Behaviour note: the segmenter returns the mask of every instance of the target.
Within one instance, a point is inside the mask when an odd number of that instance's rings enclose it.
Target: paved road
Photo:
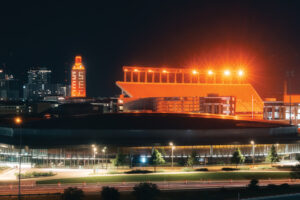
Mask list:
[[[62,193],[65,188],[72,187],[77,187],[82,189],[86,192],[99,192],[103,186],[110,186],[115,187],[119,189],[119,191],[131,191],[136,183],[132,182],[120,183],[94,183],[84,184],[86,183],[78,184],[50,184],[36,185],[32,182],[25,182],[26,185],[22,185],[21,190],[22,194],[33,194],[56,193]],[[186,181],[162,182],[151,182],[156,183],[161,190],[196,189],[219,188],[244,187],[249,184],[249,180],[243,180],[239,181],[190,181],[184,182]],[[0,195],[4,195],[17,194],[18,192],[18,185],[5,185],[0,187]],[[265,186],[269,184],[277,184],[277,185],[285,183],[292,184],[300,184],[300,181],[292,181],[288,179],[283,180],[260,180],[260,186]]]
[[[293,194],[277,195],[265,197],[252,198],[244,199],[245,200],[298,200],[300,199],[300,195],[298,192],[297,194]]]

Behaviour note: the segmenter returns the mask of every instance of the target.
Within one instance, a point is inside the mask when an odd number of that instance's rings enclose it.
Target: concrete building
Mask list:
[[[111,163],[117,152],[121,152],[130,157],[131,166],[146,165],[150,157],[153,148],[158,148],[166,160],[170,161],[171,148],[168,143],[172,142],[176,147],[174,154],[174,162],[189,156],[192,151],[196,151],[200,162],[209,163],[230,163],[230,158],[236,148],[240,148],[248,163],[252,163],[252,157],[258,162],[264,161],[272,145],[275,145],[280,156],[289,159],[300,153],[299,136],[296,127],[285,124],[264,121],[242,120],[235,117],[200,114],[156,113],[139,113],[95,114],[89,114],[56,118],[23,118],[23,122],[19,125],[13,124],[13,120],[2,118],[0,128],[0,137],[1,141],[0,148],[0,163],[17,163],[19,154],[18,144],[22,133],[22,163],[31,166],[35,165],[46,167],[81,167],[92,168],[95,162],[101,168]],[[100,150],[107,146],[106,151],[100,151],[97,155],[93,154],[93,145]],[[145,158],[145,163],[141,163],[140,157]]]
[[[157,97],[141,98],[127,102],[124,106],[124,112],[140,111],[155,112],[185,113],[189,112],[196,113],[209,113],[213,114],[234,115],[235,113],[235,97],[220,97],[217,95],[212,95],[212,94],[207,97]]]

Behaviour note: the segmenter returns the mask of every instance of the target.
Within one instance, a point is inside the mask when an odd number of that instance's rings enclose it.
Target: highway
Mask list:
[[[132,191],[133,187],[139,183],[135,182],[111,183],[94,183],[70,184],[45,184],[37,185],[33,182],[24,182],[21,188],[21,194],[39,194],[58,193],[62,193],[66,188],[71,187],[75,187],[83,189],[84,192],[99,192],[103,186],[109,186],[117,188],[121,191]],[[161,190],[180,190],[199,189],[218,188],[222,188],[245,187],[249,184],[249,180],[240,180],[238,181],[183,181],[161,182],[151,182],[158,185]],[[293,180],[287,179],[283,179],[279,180],[260,180],[259,183],[260,186],[265,186],[269,184],[274,184],[279,185],[285,183],[287,183],[291,185],[296,184],[300,184],[300,181]],[[0,195],[13,195],[18,194],[18,185],[14,185],[4,185],[0,186]]]

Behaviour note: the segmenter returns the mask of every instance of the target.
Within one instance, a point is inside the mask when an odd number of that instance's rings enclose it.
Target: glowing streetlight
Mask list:
[[[255,143],[252,139],[250,142],[252,146],[252,156],[253,166],[255,162]]]
[[[95,167],[95,159],[97,152],[97,147],[93,144],[91,145],[93,153],[93,159],[94,157],[93,162],[93,167],[94,169],[93,168],[94,174],[96,170]]]
[[[169,144],[171,148],[171,167],[173,167],[173,159],[174,155],[173,155],[175,147],[173,143],[174,142],[170,142]]]
[[[22,134],[20,131],[19,150],[19,166],[18,181],[18,199],[20,200],[21,198],[21,161],[22,163],[21,158],[22,160],[21,154],[22,138]],[[15,117],[14,119],[14,123],[18,126],[20,126],[22,123],[22,118],[20,117]]]
[[[107,164],[106,153],[107,147],[104,147],[102,150],[102,152],[104,153],[104,157],[106,166],[107,169]]]
[[[21,117],[15,117],[14,120],[15,124],[19,125],[23,122],[22,121]]]

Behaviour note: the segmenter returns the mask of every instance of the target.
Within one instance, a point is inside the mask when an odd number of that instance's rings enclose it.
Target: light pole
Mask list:
[[[21,154],[22,138],[21,130],[20,128],[19,139],[19,168],[18,183],[18,200],[22,199],[21,198]],[[14,120],[15,124],[19,127],[21,128],[22,121],[21,117],[16,117]]]
[[[97,163],[95,162],[97,151],[97,147],[93,144],[92,143],[93,157],[94,158],[93,163],[94,173],[96,173],[95,164]]]
[[[102,150],[102,151],[104,154],[104,156],[106,168],[107,170],[107,166],[106,153],[106,149],[108,148],[104,147]]]
[[[252,139],[250,143],[252,144],[252,160],[254,166],[255,163],[255,143]]]
[[[169,144],[171,147],[171,167],[173,167],[173,159],[174,155],[173,155],[175,147],[173,143],[174,142],[170,142]]]

